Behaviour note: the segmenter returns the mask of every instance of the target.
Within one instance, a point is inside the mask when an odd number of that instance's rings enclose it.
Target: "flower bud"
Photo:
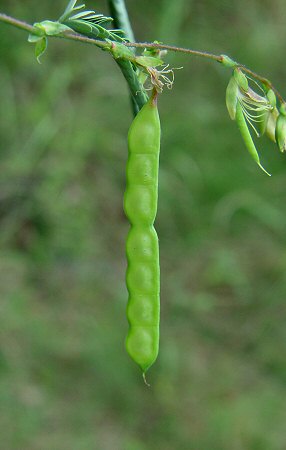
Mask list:
[[[224,66],[229,68],[233,68],[237,66],[237,63],[231,59],[231,58],[226,55],[222,55],[220,56],[220,60],[219,62]]]
[[[276,107],[271,111],[271,112],[268,117],[268,119],[266,125],[265,133],[269,139],[276,143],[275,131],[276,127],[277,119],[279,115],[279,113]]]
[[[270,105],[274,108],[276,107],[276,96],[273,90],[271,89],[268,90],[266,95],[269,101]]]
[[[286,117],[284,114],[280,113],[279,117],[278,115],[275,131],[275,134],[276,140],[278,147],[281,152],[285,152],[286,150]]]
[[[247,91],[248,89],[248,82],[247,78],[242,72],[239,68],[235,68],[233,74],[236,81],[240,89],[244,90],[242,91]]]
[[[228,84],[226,91],[226,105],[231,119],[235,121],[236,115],[236,109],[238,98],[238,94],[239,88],[237,83],[234,77],[232,76]]]
[[[276,142],[275,133],[276,124],[277,118],[279,114],[277,109],[276,106],[276,97],[274,91],[271,89],[269,89],[266,94],[267,100],[268,98],[270,108],[269,110],[265,110],[261,118],[259,125],[260,136],[264,134],[264,133],[274,142]]]

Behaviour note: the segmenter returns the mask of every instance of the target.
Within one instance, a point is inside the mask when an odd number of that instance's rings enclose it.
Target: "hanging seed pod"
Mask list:
[[[258,165],[267,175],[271,176],[261,164],[260,159],[252,138],[248,128],[247,125],[246,121],[244,117],[242,108],[240,104],[238,102],[237,106],[236,117],[236,121],[241,134],[244,141],[247,149],[254,160]]]
[[[126,244],[126,251],[128,263],[126,278],[127,287],[129,294],[127,309],[127,316],[129,324],[129,329],[126,341],[126,347],[129,354],[142,370],[144,379],[146,372],[156,359],[159,350],[160,288],[159,246],[157,234],[153,225],[156,216],[158,196],[158,180],[160,141],[160,122],[157,104],[157,94],[155,90],[152,96],[139,112],[133,121],[128,134],[127,184],[124,199],[124,209],[131,225]]]

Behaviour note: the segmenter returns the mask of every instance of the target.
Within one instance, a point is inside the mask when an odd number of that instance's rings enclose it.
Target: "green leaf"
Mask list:
[[[39,64],[41,64],[40,58],[45,52],[47,48],[48,44],[48,40],[45,36],[36,42],[35,49],[35,55]]]
[[[65,20],[73,11],[77,0],[70,0],[70,1],[67,6],[64,12],[60,18],[59,20],[60,22]]]
[[[77,2],[77,0],[70,0],[64,12],[64,14],[66,14],[72,11],[74,8]]]
[[[59,22],[55,22],[47,20],[37,23],[34,24],[34,27],[38,28],[43,31],[45,35],[49,36],[53,36],[61,34],[63,32],[67,31],[71,31],[71,30],[68,26],[64,25]]]
[[[44,35],[43,36],[39,36],[34,34],[29,34],[28,38],[28,42],[32,43],[36,43],[37,41],[41,40]]]
[[[122,44],[117,42],[116,45],[114,42],[112,45],[111,52],[114,58],[117,59],[121,58],[124,59],[128,60],[132,62],[135,62],[135,57],[131,49],[127,47]]]
[[[46,50],[48,42],[46,37],[42,37],[41,39],[36,42],[35,47],[35,55],[39,64],[41,64],[40,58],[44,53]]]
[[[163,64],[163,62],[160,58],[148,56],[138,56],[140,57],[136,57],[136,63],[144,67],[155,67],[159,66]]]
[[[85,10],[87,11],[83,11],[74,15],[69,19],[74,20],[81,19],[83,18],[88,19],[101,18],[102,16],[102,14],[95,14],[95,12],[90,10]]]
[[[98,36],[99,32],[96,26],[90,22],[86,22],[83,20],[73,20],[71,19],[66,22],[69,26],[68,28],[73,30],[74,31],[83,35],[91,38],[95,38]]]
[[[38,23],[37,23],[33,25],[34,29],[34,31],[33,32],[29,34],[28,38],[28,42],[34,43],[38,41],[43,37],[45,36],[45,31],[43,27]]]

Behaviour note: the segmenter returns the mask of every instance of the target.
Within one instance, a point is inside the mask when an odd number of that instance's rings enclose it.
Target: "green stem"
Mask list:
[[[128,84],[133,101],[132,103],[134,106],[134,114],[136,115],[140,109],[144,106],[148,99],[147,93],[142,89],[142,85],[139,81],[135,71],[134,70],[131,62],[123,59],[114,59],[120,68]]]
[[[131,63],[127,63],[123,60],[116,60],[116,61],[122,72],[129,86],[131,94],[131,103],[134,116],[136,116],[139,111],[147,100],[148,96],[139,81],[133,67]],[[124,31],[126,38],[130,41],[135,41],[134,33],[133,32],[124,0],[108,0],[110,12],[114,20],[115,27]]]
[[[125,36],[129,41],[134,42],[135,40],[134,34],[132,29],[127,10],[125,5],[125,1],[123,0],[108,0],[109,6],[109,7],[111,14],[114,19],[114,23],[116,28],[121,29],[125,32]]]

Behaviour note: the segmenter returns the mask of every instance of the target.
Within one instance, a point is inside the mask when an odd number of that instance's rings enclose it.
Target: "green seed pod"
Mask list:
[[[260,159],[255,146],[248,128],[247,125],[246,121],[244,117],[242,108],[240,104],[238,102],[237,106],[236,115],[236,121],[239,129],[244,141],[247,148],[250,154],[254,160],[258,165],[267,175],[271,176],[263,167],[261,164]]]
[[[238,94],[239,88],[234,76],[231,76],[231,77],[226,90],[226,105],[231,119],[235,121],[236,115],[236,109],[238,98]]]
[[[266,110],[263,112],[259,122],[259,126],[258,127],[260,132],[260,136],[262,136],[265,132],[269,138],[275,142],[276,142],[275,137],[276,116],[275,109],[277,112],[276,105],[276,97],[274,91],[271,89],[269,89],[266,94],[266,96],[272,109]]]
[[[140,367],[144,374],[157,358],[159,347],[160,280],[159,257],[159,247],[157,234],[153,226],[157,210],[159,157],[160,145],[160,124],[156,100],[153,95],[139,112],[131,125],[128,136],[127,185],[124,198],[124,208],[131,225],[126,242],[126,251],[128,264],[126,276],[127,287],[129,294],[127,309],[127,316],[129,324],[129,330],[126,342],[126,347],[130,356]]]
[[[277,119],[275,131],[275,135],[277,144],[279,149],[281,152],[285,152],[286,150],[286,116],[282,114],[280,114]]]
[[[233,72],[234,77],[240,89],[244,90],[242,91],[247,91],[248,89],[248,82],[247,78],[239,68],[235,68]]]

